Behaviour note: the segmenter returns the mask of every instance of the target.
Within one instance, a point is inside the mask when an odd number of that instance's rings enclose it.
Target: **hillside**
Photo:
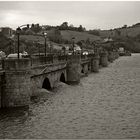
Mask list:
[[[12,46],[13,42],[14,41],[8,38],[2,34],[0,32],[0,51],[3,51],[7,53],[7,54],[11,53],[14,49]]]
[[[134,25],[130,27],[124,27],[111,30],[100,30],[100,37],[102,38],[106,38],[110,37],[114,39],[112,40],[116,40],[122,42],[123,42],[125,49],[126,47],[129,51],[133,52],[140,53],[140,26],[139,24],[135,24],[137,25]]]
[[[91,41],[95,41],[100,40],[102,39],[98,36],[92,35],[86,32],[71,31],[69,30],[64,30],[60,31],[60,33],[63,41],[64,40],[69,40],[67,41],[71,42],[72,37],[75,37],[75,42],[81,41],[82,40],[86,41],[88,39]],[[44,43],[44,38],[41,34],[41,36],[37,35],[39,36],[35,35],[22,35],[20,36],[21,40],[34,41],[36,42],[37,41],[42,44]],[[49,38],[51,37],[49,36],[53,34],[52,31],[47,31],[48,35],[48,39]]]
[[[86,41],[88,38],[90,41],[94,41],[101,40],[101,38],[97,36],[89,34],[90,33],[85,32],[81,32],[66,30],[62,30],[61,32],[62,38],[67,40],[71,41],[72,37],[75,37],[75,42],[81,41],[82,40]]]
[[[74,40],[74,42],[79,44],[81,40],[84,48],[92,48],[92,42],[97,41],[102,41],[104,37],[105,38],[110,37],[117,41],[123,42],[128,50],[132,51],[133,52],[140,52],[140,25],[136,25],[138,26],[125,27],[112,30],[99,30],[100,34],[100,36],[98,36],[91,34],[87,31],[82,31],[64,30],[60,30],[56,28],[53,28],[49,30],[47,30],[47,51],[49,51],[50,47],[54,48],[55,53],[58,49],[59,52],[62,48],[64,46],[60,44],[72,44],[72,38],[76,38]],[[43,30],[39,32],[38,31],[38,35],[34,32],[27,33],[29,34],[24,34],[20,35],[20,51],[26,50],[27,52],[34,53],[38,52],[40,48],[40,52],[44,52],[44,46],[45,40],[43,34]],[[5,51],[6,54],[9,54],[11,52],[16,52],[17,48],[17,36],[15,36],[12,40],[5,37],[1,35],[1,39],[0,42],[1,46],[1,50]],[[48,41],[49,39],[49,43]]]
[[[130,26],[132,27],[120,28],[116,29],[120,31],[120,35],[123,36],[135,37],[140,34],[140,26]],[[110,37],[108,36],[113,37],[116,35],[116,30],[100,30],[100,36],[103,37]]]

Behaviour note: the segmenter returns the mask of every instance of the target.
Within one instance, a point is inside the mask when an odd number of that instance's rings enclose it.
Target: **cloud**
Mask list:
[[[82,1],[76,1],[78,2],[70,1],[37,1],[10,1],[2,2],[1,0],[0,5],[0,25],[3,26],[10,26],[15,28],[20,25],[30,23],[36,23],[52,25],[60,25],[62,22],[67,21],[71,24],[74,24],[75,26],[79,26],[80,24],[84,26],[88,29],[92,29],[96,28],[107,29],[125,25],[126,24],[130,25],[134,24],[139,21],[140,6],[140,2],[130,2],[116,1],[118,2],[112,1],[98,1],[88,1],[90,2]]]

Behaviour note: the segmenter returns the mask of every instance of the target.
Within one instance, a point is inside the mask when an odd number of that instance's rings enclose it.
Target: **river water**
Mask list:
[[[134,54],[131,56],[125,57],[121,57],[114,62],[110,64],[107,68],[102,68],[99,73],[90,73],[87,77],[83,77],[79,85],[74,85],[74,86],[63,84],[65,83],[59,83],[57,87],[52,91],[40,90],[40,97],[33,99],[29,107],[30,108],[20,108],[5,110],[1,110],[0,119],[0,138],[53,138],[57,139],[62,138],[66,139],[67,138],[75,139],[78,138],[82,139],[95,138],[140,138],[140,54]]]

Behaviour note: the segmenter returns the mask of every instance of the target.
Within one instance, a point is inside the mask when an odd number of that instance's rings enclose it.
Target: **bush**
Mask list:
[[[100,34],[99,30],[89,30],[89,34],[96,35],[96,36],[100,36]]]

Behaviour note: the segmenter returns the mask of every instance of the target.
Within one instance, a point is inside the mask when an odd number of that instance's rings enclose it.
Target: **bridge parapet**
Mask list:
[[[4,60],[3,69],[6,70],[11,70],[9,71],[14,70],[25,70],[30,69],[31,65],[30,59],[26,58],[22,59],[6,59]]]
[[[66,69],[66,64],[68,63],[64,62],[60,62],[58,63],[54,63],[48,64],[37,66],[32,67],[31,70],[31,76],[35,76],[40,75],[46,73],[48,73],[55,72],[62,69]]]
[[[94,72],[99,72],[99,61],[100,57],[99,54],[94,54],[91,60],[91,71]]]
[[[41,56],[39,57],[32,57],[31,60],[31,66],[35,66],[47,64],[53,63],[53,56],[49,56],[45,57],[46,56]]]
[[[107,67],[108,65],[108,52],[106,51],[102,52],[100,54],[100,65],[103,67]]]
[[[37,66],[47,64],[49,64],[61,62],[63,61],[63,62],[67,60],[67,56],[62,56],[54,55],[50,55],[48,56],[44,57],[46,56],[34,57],[32,57],[31,60],[31,65],[33,66]]]
[[[80,75],[81,71],[81,56],[79,55],[70,55],[72,56],[68,56],[67,59],[67,83],[76,83],[80,82],[80,78],[81,74]]]
[[[31,69],[30,59],[5,59],[4,61],[5,79],[6,83],[5,85],[5,89],[3,95],[3,104],[2,102],[3,107],[9,107],[24,106],[29,104],[30,100],[30,67]]]

